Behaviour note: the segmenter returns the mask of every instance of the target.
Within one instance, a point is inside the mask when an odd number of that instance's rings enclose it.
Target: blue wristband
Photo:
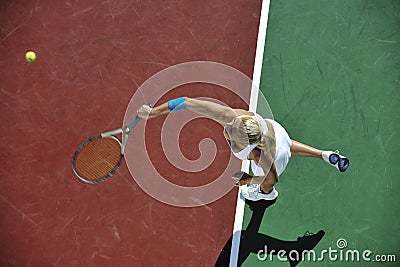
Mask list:
[[[185,97],[181,97],[179,98],[173,99],[169,101],[168,102],[168,107],[171,113],[172,112],[176,112],[187,109],[186,108],[186,105],[184,99],[185,101]]]

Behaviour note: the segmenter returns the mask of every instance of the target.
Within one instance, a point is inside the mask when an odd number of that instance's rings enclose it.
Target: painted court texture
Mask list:
[[[236,208],[237,188],[214,203],[195,208],[179,208],[160,203],[142,191],[132,178],[125,163],[109,181],[93,186],[84,184],[74,177],[71,168],[71,156],[78,145],[89,136],[120,127],[130,98],[141,84],[154,74],[174,64],[198,60],[214,61],[232,66],[252,78],[261,10],[261,1],[48,1],[0,1],[0,69],[1,128],[0,233],[0,266],[214,266],[220,258],[221,266],[229,265],[229,240],[232,234]],[[399,254],[399,186],[398,141],[399,137],[400,1],[314,1],[310,0],[296,1],[271,0],[260,84],[260,89],[269,102],[276,120],[284,126],[292,138],[322,149],[338,149],[350,159],[350,169],[343,174],[317,159],[293,158],[276,186],[280,195],[275,205],[268,207],[259,217],[258,234],[285,241],[295,241],[306,232],[324,231],[325,235],[315,248],[317,252],[330,247],[335,248],[339,237],[347,240],[349,249],[368,249],[377,254]],[[173,168],[157,149],[161,147],[160,134],[163,118],[157,118],[148,124],[152,159],[161,172],[168,174],[167,179],[183,186],[196,186],[208,183],[224,169],[230,151],[221,133],[222,127],[206,119],[199,119],[183,130],[181,138],[182,152],[192,160],[200,156],[196,144],[206,137],[212,137],[218,149],[215,162],[203,172],[186,174]],[[159,102],[183,95],[194,97],[205,96],[221,100],[234,107],[247,109],[250,96],[244,101],[228,90],[209,84],[189,84],[167,93]],[[243,254],[247,250],[241,243],[239,258],[243,266],[289,266],[289,262],[260,262],[255,253]],[[399,263],[332,262],[327,259],[323,262],[302,262],[298,266],[395,266]],[[247,228],[254,213],[246,203],[244,211],[243,230]],[[37,53],[37,61],[29,63],[24,60],[24,52],[31,49]],[[128,142],[134,142],[134,131]],[[242,162],[236,161],[239,170]]]
[[[275,205],[266,210],[259,232],[281,240],[294,241],[308,231],[315,233],[319,230],[325,230],[325,236],[314,250],[319,253],[324,249],[338,249],[335,242],[342,237],[349,243],[346,249],[372,250],[374,254],[395,254],[397,259],[395,263],[325,261],[321,262],[304,262],[298,266],[397,266],[399,254],[399,185],[398,144],[399,132],[400,46],[399,1],[318,1],[271,1],[260,88],[268,100],[276,120],[284,126],[292,138],[322,149],[338,149],[350,159],[350,168],[343,174],[317,159],[292,158],[276,187],[280,194]],[[259,262],[255,254],[251,254],[244,262],[243,266],[266,266],[269,262]],[[252,214],[246,207],[243,229],[247,226]],[[288,262],[280,262],[275,259],[272,266],[289,266]]]

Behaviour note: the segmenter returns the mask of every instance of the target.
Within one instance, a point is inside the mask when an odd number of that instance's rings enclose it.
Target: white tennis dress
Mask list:
[[[288,163],[291,156],[290,149],[292,142],[288,134],[284,128],[277,122],[270,119],[266,120],[272,124],[275,133],[276,151],[274,158],[274,162],[278,175],[281,175],[285,169]],[[259,184],[253,185],[245,186],[241,187],[241,193],[244,198],[255,201],[262,199],[271,200],[278,198],[278,191],[273,187],[271,192],[266,194],[261,192],[261,189]],[[231,152],[238,158],[242,160],[247,160],[249,155],[253,149],[258,145],[256,144],[247,146],[239,152]],[[252,171],[255,176],[261,176],[265,175],[265,174],[260,165],[256,161],[251,160],[251,165]],[[264,134],[268,131],[268,127],[266,121],[258,114],[254,114],[257,120],[261,126]]]

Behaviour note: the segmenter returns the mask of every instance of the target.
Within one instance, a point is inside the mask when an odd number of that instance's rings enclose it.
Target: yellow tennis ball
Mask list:
[[[25,56],[26,60],[29,62],[31,62],[35,60],[36,58],[36,54],[32,51],[28,51]]]

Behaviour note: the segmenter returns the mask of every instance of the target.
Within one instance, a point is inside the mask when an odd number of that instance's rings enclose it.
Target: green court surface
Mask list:
[[[297,266],[399,266],[400,258],[400,207],[399,200],[400,186],[399,141],[400,67],[400,1],[334,0],[304,0],[300,1],[271,0],[260,89],[269,102],[275,119],[285,127],[291,138],[321,149],[338,150],[350,159],[350,167],[344,175],[321,160],[306,158],[292,158],[276,187],[280,194],[275,205],[267,209],[264,215],[259,232],[286,241],[295,240],[307,231],[316,232],[321,229],[327,232],[315,249],[317,254],[326,248],[338,249],[336,243],[339,238],[345,238],[348,245],[344,250],[373,251],[371,259],[376,255],[396,255],[396,262],[334,261],[325,255],[323,262],[304,261]],[[272,263],[259,261],[254,252],[245,261],[243,266],[289,266],[289,262],[280,262],[275,256]],[[246,204],[243,228],[248,224],[252,212]]]

